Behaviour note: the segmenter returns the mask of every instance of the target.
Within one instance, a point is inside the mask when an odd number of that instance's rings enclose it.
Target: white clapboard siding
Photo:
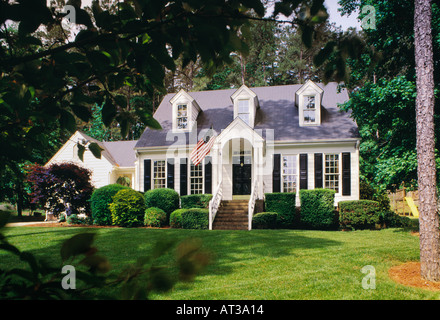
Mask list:
[[[106,158],[102,156],[101,159],[96,158],[91,152],[86,149],[83,161],[80,160],[77,155],[76,144],[79,139],[84,139],[80,132],[76,132],[61,148],[49,161],[46,166],[54,163],[71,162],[76,164],[79,166],[84,167],[92,171],[92,183],[96,189],[97,188],[110,184],[111,173],[113,169],[113,165]]]

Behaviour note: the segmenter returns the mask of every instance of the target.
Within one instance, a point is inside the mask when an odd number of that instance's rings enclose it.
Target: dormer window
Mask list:
[[[320,87],[313,82],[314,81],[308,80],[296,93],[298,109],[299,121],[299,126],[317,126],[321,124],[321,102],[323,91]]]
[[[250,110],[249,105],[250,101],[247,99],[245,100],[239,100],[238,103],[238,117],[240,117],[245,123],[249,125],[250,123]]]
[[[188,125],[188,105],[186,104],[180,104],[178,105],[177,106],[177,129],[187,129]]]
[[[192,129],[192,125],[196,122],[198,115],[201,110],[196,100],[183,90],[180,90],[170,101],[172,106],[173,122],[173,130],[182,131],[188,131]]]
[[[231,97],[233,103],[234,111],[234,119],[238,117],[244,122],[252,128],[254,127],[256,114],[259,107],[258,99],[255,93],[246,86],[242,85]]]
[[[303,113],[304,115],[304,123],[307,124],[312,124],[316,123],[316,113],[315,96],[305,96],[304,98],[305,100],[304,105],[305,103],[305,108]]]

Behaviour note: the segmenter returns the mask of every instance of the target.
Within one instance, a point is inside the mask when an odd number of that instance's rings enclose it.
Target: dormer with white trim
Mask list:
[[[298,107],[299,115],[299,126],[317,126],[321,125],[321,105],[323,90],[311,80],[308,80],[296,93],[296,99]]]
[[[170,101],[172,106],[173,126],[173,131],[190,131],[193,125],[196,121],[201,109],[195,99],[184,90],[182,88]]]
[[[233,104],[234,115],[234,119],[238,117],[240,118],[247,124],[252,128],[254,127],[255,123],[256,112],[259,107],[259,103],[257,95],[245,85],[242,85],[231,97]]]

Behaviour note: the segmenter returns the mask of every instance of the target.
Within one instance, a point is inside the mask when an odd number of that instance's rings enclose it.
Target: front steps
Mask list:
[[[223,200],[221,203],[213,223],[213,230],[248,230],[248,204],[249,200]]]

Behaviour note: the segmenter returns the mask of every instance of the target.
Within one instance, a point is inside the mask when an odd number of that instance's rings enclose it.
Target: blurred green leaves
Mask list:
[[[127,265],[119,274],[112,274],[110,261],[104,256],[97,254],[98,250],[94,245],[97,234],[90,232],[76,234],[63,242],[60,249],[61,265],[58,267],[54,267],[45,262],[40,260],[30,252],[22,251],[8,242],[1,229],[9,218],[8,213],[0,211],[0,249],[18,257],[22,261],[26,263],[26,268],[17,267],[10,270],[0,270],[0,300],[16,300],[29,299],[33,300],[74,299],[121,299],[125,300],[140,299],[144,300],[149,298],[152,292],[165,292],[171,290],[179,280],[187,281],[192,280],[209,262],[209,254],[203,250],[201,243],[192,239],[183,240],[178,244],[177,240],[167,239],[157,242],[149,256],[139,257],[135,263]],[[75,290],[65,290],[61,285],[65,275],[62,271],[62,267],[67,265],[72,266],[75,271],[75,279],[69,281],[75,281]],[[91,296],[90,289],[115,286],[119,288],[120,296]],[[168,255],[175,255],[174,259],[163,259]],[[163,261],[176,261],[165,265]]]

